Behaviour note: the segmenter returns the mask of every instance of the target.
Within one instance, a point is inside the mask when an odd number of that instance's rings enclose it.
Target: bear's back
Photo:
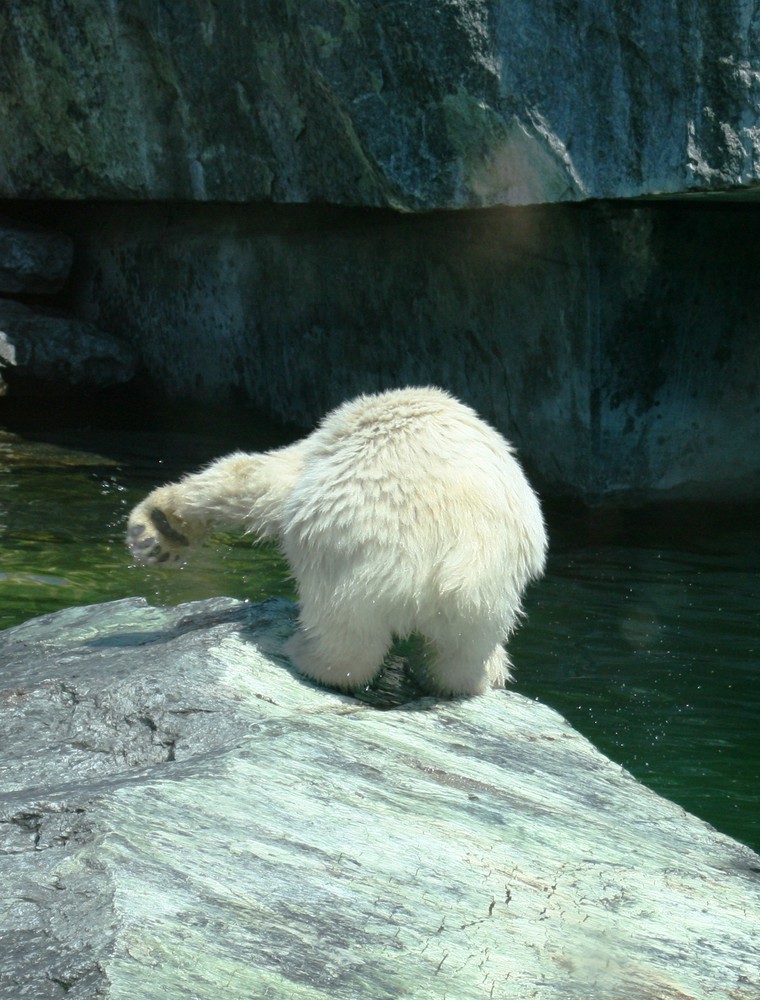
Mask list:
[[[332,566],[345,561],[394,562],[412,577],[428,574],[442,558],[460,564],[479,557],[500,564],[515,562],[537,567],[544,562],[545,534],[539,504],[506,440],[469,408],[442,390],[428,387],[396,390],[355,398],[329,413],[310,437],[302,474],[286,505],[284,540],[289,560],[298,562],[316,552]]]
[[[478,466],[485,464],[493,475],[495,465],[507,462],[512,451],[505,439],[478,417],[474,411],[441,389],[430,387],[390,390],[377,394],[361,396],[342,405],[327,415],[311,437],[308,464],[330,469],[330,475],[378,475],[380,471],[393,478],[399,473],[406,478],[413,475],[447,477],[466,457],[469,470],[476,473]],[[412,457],[416,461],[412,467],[408,463]]]

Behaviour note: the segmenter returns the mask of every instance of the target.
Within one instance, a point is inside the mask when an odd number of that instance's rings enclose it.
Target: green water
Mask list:
[[[709,512],[687,517],[679,510],[620,515],[576,515],[549,509],[552,554],[547,575],[528,595],[528,620],[511,644],[516,690],[554,706],[611,758],[621,763],[647,785],[756,849],[760,849],[760,581],[760,529],[755,511]],[[131,567],[122,539],[127,510],[152,487],[237,446],[260,447],[275,439],[266,427],[254,442],[233,441],[225,434],[39,430],[0,434],[0,628],[61,608],[133,596],[164,605],[221,594],[257,601],[270,596],[294,596],[287,568],[273,547],[253,546],[245,539],[225,539],[182,570],[147,570]]]

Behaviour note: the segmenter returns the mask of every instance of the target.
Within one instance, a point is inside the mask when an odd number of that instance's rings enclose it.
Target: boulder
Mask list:
[[[136,355],[134,349],[117,338],[98,329],[91,324],[53,311],[43,312],[10,300],[0,300],[0,373],[7,368],[9,379],[21,378],[26,385],[53,386],[66,390],[85,387],[98,388],[129,381],[136,372]]]
[[[420,210],[736,189],[754,194],[760,172],[760,99],[758,34],[747,3],[612,5],[595,0],[564,4],[551,0],[432,0],[379,4],[366,0],[304,0],[292,6],[243,0],[223,13],[207,3],[189,18],[184,7],[164,4],[121,5],[84,0],[67,5],[6,5],[0,31],[0,117],[5,125],[0,161],[0,195],[16,198],[187,199],[217,201],[323,202]]]
[[[5,902],[0,917],[0,995],[7,998],[188,997],[413,998],[580,1000],[755,1000],[760,990],[760,857],[654,794],[600,754],[556,713],[510,690],[459,702],[418,698],[396,663],[383,681],[357,699],[318,688],[296,675],[279,650],[293,626],[295,608],[283,600],[252,605],[222,598],[156,609],[136,599],[58,612],[0,633],[3,726],[0,730],[0,874]]]
[[[70,272],[73,253],[73,243],[70,237],[62,233],[55,233],[39,228],[19,225],[0,218],[0,293],[21,294],[37,294],[57,292],[62,288]]]

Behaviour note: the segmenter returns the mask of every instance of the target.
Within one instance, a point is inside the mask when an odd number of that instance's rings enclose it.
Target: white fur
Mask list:
[[[311,435],[294,445],[261,454],[236,454],[220,459],[205,470],[154,491],[130,514],[129,543],[138,562],[176,562],[215,525],[241,526],[258,536],[279,537],[299,588],[300,627],[285,649],[302,673],[343,690],[364,686],[376,675],[394,638],[420,633],[432,648],[428,686],[444,694],[476,694],[509,679],[509,663],[503,644],[520,615],[521,595],[529,581],[542,575],[547,540],[539,504],[507,442],[471,410],[438,388],[411,388],[358,397],[329,413]]]

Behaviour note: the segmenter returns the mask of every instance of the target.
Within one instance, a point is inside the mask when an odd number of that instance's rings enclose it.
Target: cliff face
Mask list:
[[[369,0],[317,0],[175,4],[144,1],[115,5],[86,0],[74,3],[9,1],[0,14],[0,119],[3,123],[0,194],[15,198],[191,199],[233,201],[324,202],[418,210],[603,198],[751,186],[759,181],[760,77],[757,72],[760,13],[750,0],[725,5],[706,0],[651,5],[549,0],[430,0],[377,4]]]

